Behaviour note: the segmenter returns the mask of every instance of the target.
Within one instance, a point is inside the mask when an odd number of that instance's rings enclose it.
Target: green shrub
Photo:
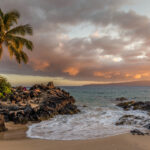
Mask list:
[[[1,76],[0,77],[0,98],[4,98],[6,95],[11,93],[11,87],[10,83],[6,80],[7,79]]]

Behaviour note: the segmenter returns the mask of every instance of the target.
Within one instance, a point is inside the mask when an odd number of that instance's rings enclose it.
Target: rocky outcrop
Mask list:
[[[130,133],[133,135],[149,135],[149,133],[145,133],[137,129],[133,129],[135,130],[131,130]]]
[[[75,114],[79,112],[79,110],[75,104],[75,99],[67,92],[58,88],[54,87],[53,83],[51,82],[46,85],[40,84],[39,84],[32,86],[29,90],[23,87],[17,87],[12,89],[12,94],[7,96],[5,99],[1,99],[0,106],[0,114],[4,115],[5,122],[13,121],[15,123],[19,123],[24,124],[28,122],[29,121],[40,121],[54,117],[55,115],[62,114],[60,115],[69,114]]]
[[[122,125],[120,126],[125,125],[134,125],[140,127],[145,130],[146,128],[148,132],[148,134],[146,131],[146,133],[137,129],[131,130],[131,133],[134,135],[149,135],[150,125],[150,119],[148,118],[143,117],[139,116],[138,117],[135,113],[135,115],[125,115],[119,118],[119,119],[116,123],[117,126]],[[117,106],[122,108],[126,111],[133,110],[139,110],[146,111],[148,115],[149,113],[150,115],[150,101],[125,101],[127,102],[122,102],[117,104]]]
[[[0,132],[6,131],[7,130],[5,126],[4,120],[4,116],[2,115],[0,115]]]
[[[117,104],[117,106],[118,106],[124,109],[125,110],[131,110],[129,109],[138,110],[142,110],[150,112],[150,101],[140,102],[142,101],[137,102],[133,101],[128,101],[130,102],[125,102]]]
[[[127,101],[128,99],[124,97],[120,97],[115,99],[117,100],[115,101]]]
[[[143,117],[131,115],[125,115],[120,118],[119,119],[116,123],[116,125],[132,125],[140,123],[143,123],[141,122],[145,123],[145,121]]]

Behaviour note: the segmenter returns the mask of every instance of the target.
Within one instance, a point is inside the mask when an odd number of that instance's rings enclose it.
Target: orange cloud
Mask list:
[[[94,76],[99,77],[103,77],[107,79],[113,78],[112,77],[112,73],[110,72],[105,73],[99,72],[94,72]]]
[[[128,73],[124,75],[127,77],[127,78],[132,76],[131,75],[131,74]]]
[[[148,77],[149,75],[149,73],[143,73],[142,76]]]
[[[141,74],[137,74],[133,77],[136,79],[139,79],[143,76]]]
[[[150,75],[150,73],[146,72],[148,73],[144,73],[132,74],[127,73],[126,72],[125,77],[129,78],[130,77],[134,79],[140,79],[144,77],[149,77]]]
[[[141,74],[137,74],[133,77],[136,79],[141,79],[143,77],[149,77],[150,75],[149,73],[143,73]]]
[[[35,71],[43,71],[50,66],[50,63],[46,61],[34,60],[32,60],[32,65]]]
[[[70,67],[62,71],[65,73],[67,73],[72,76],[76,76],[79,72],[79,69],[72,67]]]
[[[104,77],[106,75],[104,73],[100,72],[94,72],[94,76],[100,77]]]
[[[121,77],[124,77],[121,75],[125,75],[124,76],[125,77],[129,79],[143,79],[141,78],[146,79],[149,77],[150,77],[150,72],[135,73],[126,73],[122,74],[118,71],[117,73],[117,71],[111,72],[102,72],[98,71],[93,73],[94,76],[103,78],[107,79],[111,79],[117,77],[123,78]]]

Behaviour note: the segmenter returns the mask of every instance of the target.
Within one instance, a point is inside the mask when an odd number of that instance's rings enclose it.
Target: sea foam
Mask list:
[[[112,136],[129,132],[132,129],[137,128],[141,128],[141,127],[133,125],[127,126],[116,126],[115,124],[117,120],[121,117],[126,114],[130,115],[134,115],[143,117],[147,119],[150,119],[146,112],[138,111],[123,111],[122,109],[116,108],[110,108],[90,107],[92,108],[89,107],[85,108],[81,108],[82,112],[78,114],[74,115],[61,115],[57,116],[54,118],[47,121],[43,121],[39,123],[34,124],[30,126],[27,132],[27,137],[31,138],[35,138],[51,140],[81,140],[88,139],[101,138],[105,137]]]

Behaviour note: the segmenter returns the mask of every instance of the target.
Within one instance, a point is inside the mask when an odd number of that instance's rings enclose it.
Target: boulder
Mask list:
[[[144,101],[146,102],[141,101],[135,102],[136,101],[132,101],[128,102],[123,102],[116,105],[124,109],[125,110],[131,110],[129,109],[136,110],[142,110],[150,112],[150,101]]]
[[[47,87],[51,88],[55,88],[53,82],[49,82],[47,85]]]
[[[124,97],[120,97],[115,99],[117,100],[115,101],[124,101],[128,100],[128,99]]]
[[[133,135],[144,135],[148,133],[143,133],[143,132],[137,129],[133,129],[135,130],[132,130],[129,132]]]
[[[149,130],[150,130],[150,123],[147,124],[143,126],[143,127]]]
[[[4,121],[4,116],[0,114],[0,132],[6,131],[6,129]]]
[[[128,110],[132,107],[135,102],[136,101],[132,101],[128,102],[122,102],[116,105],[119,107],[123,108],[124,110]]]
[[[117,127],[119,125],[134,125],[140,122],[144,121],[144,118],[142,117],[131,115],[125,115],[120,118],[119,119],[116,123]]]

